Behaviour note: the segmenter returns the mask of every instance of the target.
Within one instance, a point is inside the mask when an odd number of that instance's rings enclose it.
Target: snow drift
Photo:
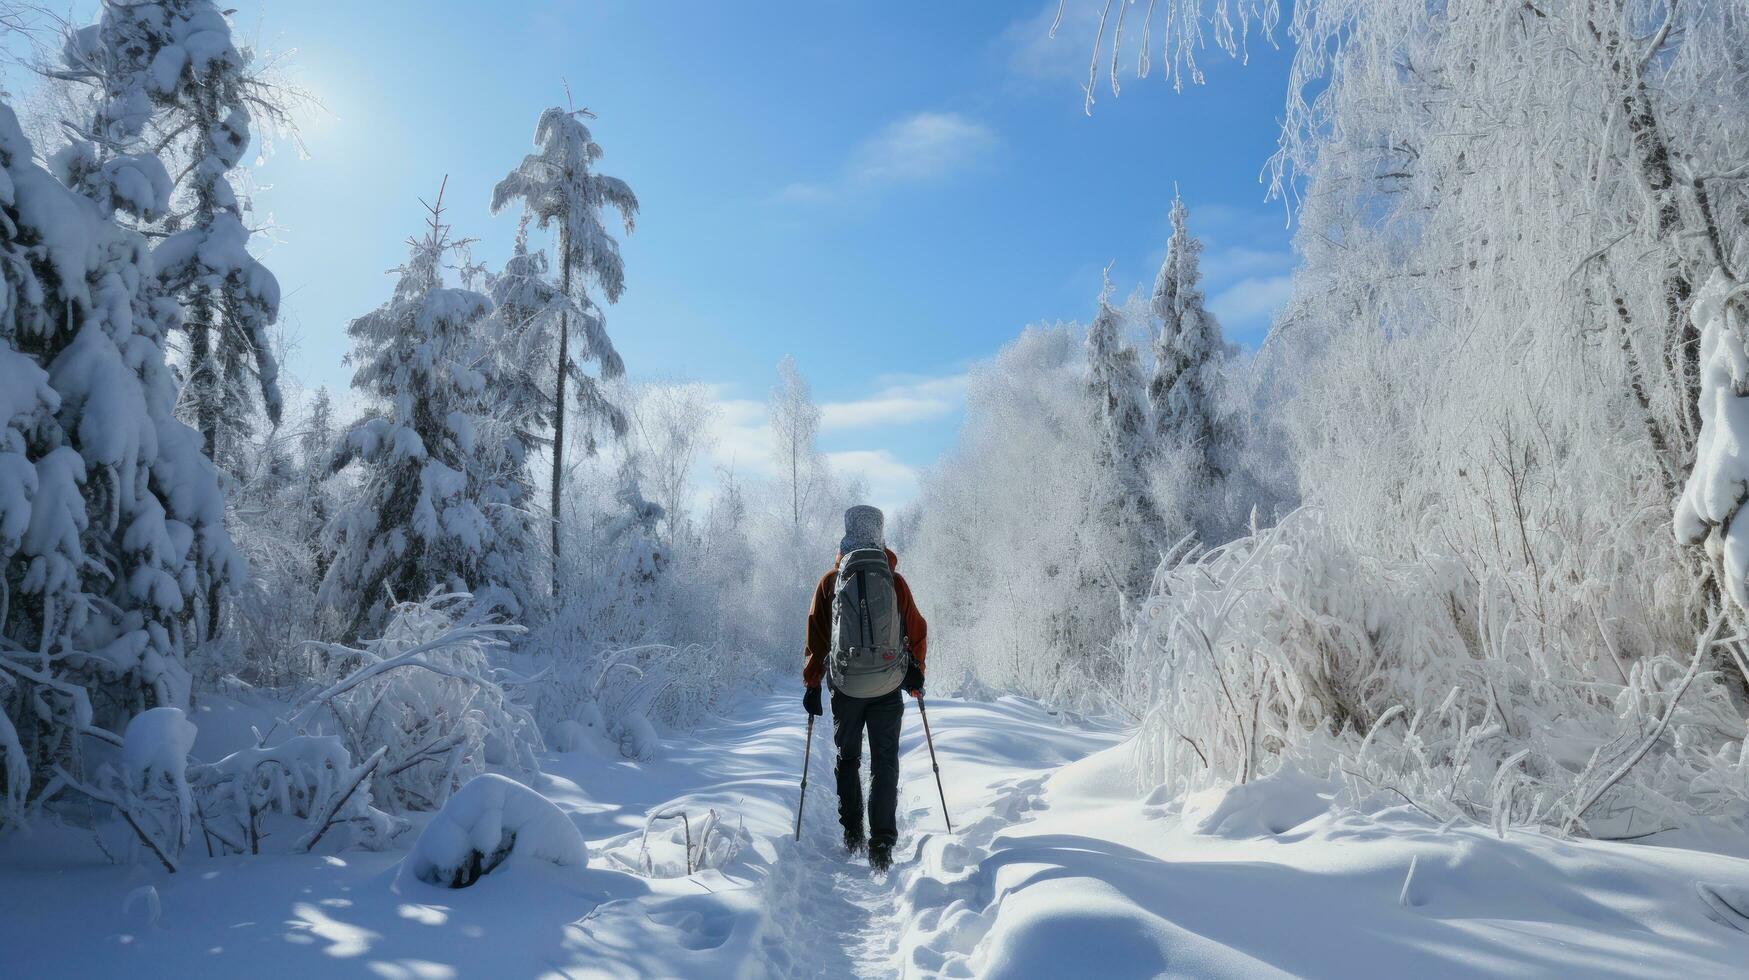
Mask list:
[[[420,836],[401,866],[398,880],[413,879],[441,887],[464,888],[507,863],[545,862],[561,867],[581,867],[587,864],[588,848],[578,830],[558,806],[534,790],[501,775],[487,774],[474,778],[453,795]]]

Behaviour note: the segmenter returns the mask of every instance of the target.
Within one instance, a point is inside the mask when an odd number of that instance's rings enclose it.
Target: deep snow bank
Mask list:
[[[914,928],[905,941],[906,963],[917,974],[993,977],[1059,977],[1066,962],[1109,976],[1438,976],[1499,974],[1558,976],[1740,976],[1749,956],[1749,936],[1696,890],[1706,882],[1710,896],[1749,895],[1749,860],[1671,847],[1574,841],[1439,823],[1413,808],[1381,799],[1366,810],[1332,811],[1333,785],[1292,772],[1179,800],[1135,799],[1126,746],[1066,767],[1023,793],[1026,822],[966,829],[978,851],[970,856],[944,843],[927,850],[907,893]]]

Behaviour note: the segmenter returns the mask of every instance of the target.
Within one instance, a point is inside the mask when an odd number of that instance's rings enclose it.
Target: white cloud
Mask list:
[[[918,491],[920,475],[918,470],[900,460],[887,449],[841,451],[827,454],[828,465],[842,478],[861,478],[866,486],[868,499],[890,514],[904,503],[913,499]]]
[[[1278,274],[1291,270],[1294,263],[1294,257],[1291,251],[1280,249],[1264,249],[1241,245],[1223,248],[1211,249],[1204,253],[1201,264],[1201,270],[1207,279],[1217,282],[1224,282],[1243,277],[1252,277],[1268,274]]]
[[[768,422],[766,406],[763,402],[747,399],[719,399],[715,403],[717,410],[711,423],[713,447],[712,463],[732,470],[738,475],[768,476],[773,473],[775,438]]]
[[[964,402],[966,376],[962,374],[944,377],[887,379],[888,383],[874,395],[867,398],[822,404],[822,430],[827,432],[887,425],[912,423],[945,417],[957,411]]]
[[[1209,307],[1219,319],[1228,338],[1234,339],[1235,335],[1266,329],[1274,315],[1281,310],[1288,300],[1291,292],[1292,276],[1288,274],[1259,277],[1247,277],[1219,292],[1209,300]]]
[[[997,143],[996,132],[985,124],[956,113],[923,111],[889,124],[854,147],[836,177],[828,181],[804,181],[789,184],[773,195],[774,202],[793,204],[818,204],[849,196],[866,196],[892,186],[939,181],[977,165]]]
[[[854,151],[846,167],[846,176],[851,182],[865,185],[927,181],[939,179],[971,165],[996,142],[994,131],[984,124],[954,113],[921,112],[889,125]]]
[[[967,377],[963,374],[943,376],[891,375],[875,378],[876,392],[867,398],[822,403],[822,434],[853,432],[939,419],[953,415],[963,404]],[[776,477],[775,442],[764,401],[733,397],[726,385],[706,385],[714,401],[709,436],[712,448],[709,460],[698,474],[700,501],[718,484],[717,469],[730,470],[740,479],[766,480]],[[826,452],[827,463],[841,478],[861,477],[871,501],[887,509],[912,500],[919,488],[920,471],[887,448],[869,447]]]

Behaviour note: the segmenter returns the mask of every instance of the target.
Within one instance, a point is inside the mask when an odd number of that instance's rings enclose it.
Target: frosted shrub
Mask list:
[[[647,644],[605,652],[595,657],[568,656],[557,652],[538,674],[518,683],[529,694],[535,716],[553,733],[568,721],[584,729],[597,728],[628,758],[647,760],[654,758],[659,742],[655,724],[682,731],[698,725],[724,688],[736,683],[729,675],[748,659],[719,644]],[[539,653],[543,636],[537,634],[530,646]]]
[[[330,839],[340,847],[356,844],[373,848],[386,845],[407,823],[374,807],[368,780],[382,766],[387,747],[377,749],[361,765],[353,766],[351,755],[339,736],[297,735],[272,746],[244,748],[213,763],[192,766],[189,776],[201,800],[202,831],[210,849],[258,855],[264,835],[264,818],[290,818],[300,833],[291,847],[306,852],[327,837],[333,827],[345,827],[345,832]]]
[[[422,601],[396,605],[383,635],[359,649],[337,644],[321,644],[330,678],[324,689],[310,697],[294,719],[298,725],[331,723],[353,758],[367,758],[381,746],[387,754],[370,779],[373,798],[393,810],[437,810],[458,787],[496,765],[537,773],[534,753],[543,745],[532,713],[512,697],[507,678],[490,660],[517,628],[478,608],[467,594],[435,594]]]
[[[1163,566],[1124,643],[1124,698],[1141,717],[1138,767],[1145,780],[1179,790],[1255,778],[1291,759],[1304,769],[1345,779],[1356,798],[1382,791],[1400,795],[1433,813],[1503,826],[1533,824],[1606,836],[1634,836],[1706,815],[1745,816],[1743,727],[1701,646],[1688,664],[1657,653],[1623,666],[1617,683],[1600,681],[1584,648],[1597,639],[1539,629],[1512,598],[1523,583],[1477,580],[1456,560],[1430,554],[1417,561],[1381,559],[1358,550],[1313,510],[1301,510],[1280,524],[1181,564]]]

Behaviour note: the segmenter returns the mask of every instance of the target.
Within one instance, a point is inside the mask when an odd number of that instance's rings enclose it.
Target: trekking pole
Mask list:
[[[942,785],[939,766],[937,762],[923,698],[919,694],[917,701],[925,732],[931,758],[932,767],[934,771],[943,810],[944,821],[946,822],[948,833],[952,833],[951,818],[949,814]]]
[[[801,790],[799,799],[795,830],[795,840],[799,842],[806,788],[809,763],[811,755],[811,736],[816,716],[809,714],[807,727],[806,744],[804,755],[804,768],[801,780]]]

